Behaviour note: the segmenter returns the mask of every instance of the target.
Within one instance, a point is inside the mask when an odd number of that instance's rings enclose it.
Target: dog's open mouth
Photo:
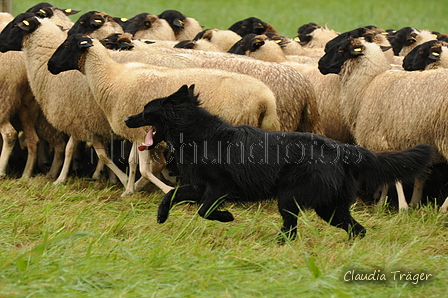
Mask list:
[[[156,131],[155,127],[152,127],[148,132],[145,138],[144,144],[143,142],[142,145],[138,146],[138,150],[141,151],[143,151],[147,149],[147,148],[152,146],[154,142],[153,137],[153,136],[156,132]]]

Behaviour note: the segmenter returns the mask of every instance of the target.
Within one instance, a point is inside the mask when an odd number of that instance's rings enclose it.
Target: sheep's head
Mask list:
[[[372,42],[374,35],[385,31],[377,27],[372,25],[367,25],[369,26],[360,27],[340,34],[326,43],[325,48],[325,52],[329,49],[340,43],[342,41],[346,39],[355,38],[361,38],[365,39],[369,42]]]
[[[176,125],[178,121],[172,121],[177,118],[175,113],[188,113],[188,108],[199,106],[198,95],[194,95],[194,85],[189,86],[183,85],[179,90],[166,97],[155,99],[146,104],[142,112],[124,119],[126,125],[130,128],[136,128],[144,126],[150,126],[152,127],[147,134],[144,144],[139,146],[139,150],[151,149],[158,145],[161,141],[166,140],[166,134],[170,129],[171,126]]]
[[[124,31],[130,33],[134,35],[138,31],[146,30],[152,27],[155,22],[160,19],[155,15],[153,15],[146,13],[141,13],[128,20],[128,21],[124,23]]]
[[[134,46],[132,42],[132,35],[129,33],[116,33],[104,38],[99,41],[103,44],[102,45],[109,49],[114,50],[131,50]]]
[[[230,27],[229,30],[233,31],[239,35],[243,37],[248,34],[262,34],[266,32],[271,32],[276,33],[275,29],[267,23],[259,19],[254,17],[251,17],[237,22]]]
[[[89,47],[93,46],[92,38],[88,36],[81,34],[75,34],[68,37],[57,49],[53,55],[48,62],[48,67],[49,71],[53,74],[58,74],[61,72],[74,69],[82,71],[82,63],[81,58],[86,51]]]
[[[0,52],[15,51],[21,51],[23,41],[25,36],[33,32],[40,26],[40,22],[33,13],[22,13],[15,17],[3,30],[0,35]]]
[[[247,52],[254,52],[262,46],[264,45],[267,38],[267,36],[263,35],[251,34],[249,34],[245,36],[233,46],[232,47],[228,52],[229,53],[237,54],[242,55],[246,55]]]
[[[403,68],[408,71],[423,70],[430,64],[440,60],[442,52],[442,47],[447,45],[447,43],[435,40],[431,40],[415,47],[410,53],[406,55],[403,61]]]
[[[305,45],[310,42],[312,38],[312,33],[317,29],[322,27],[320,26],[315,23],[307,23],[309,24],[305,24],[299,27],[297,33],[299,34],[293,39],[298,42],[302,45]]]
[[[42,2],[30,8],[26,11],[34,14],[40,18],[50,18],[54,15],[55,11],[60,11],[66,15],[66,16],[75,14],[79,12],[79,10],[67,9],[61,9],[54,6],[49,3]]]
[[[331,48],[327,49],[325,54],[319,61],[318,65],[319,69],[322,74],[327,74],[332,73],[339,74],[344,64],[347,60],[354,59],[364,54],[364,50],[365,48],[360,39],[353,38],[349,38],[335,45]]]
[[[185,20],[187,17],[178,11],[174,10],[166,10],[159,15],[157,16],[161,19],[165,19],[169,24],[175,33],[176,34],[177,34],[184,28]]]
[[[89,34],[100,27],[106,22],[106,17],[108,16],[104,13],[100,13],[99,11],[89,11],[81,16],[75,23],[68,33],[70,35],[74,34],[79,33]]]
[[[410,27],[405,27],[395,32],[393,33],[395,34],[389,34],[388,38],[393,48],[394,54],[398,56],[401,51],[403,47],[408,46],[416,42],[416,36],[418,35],[419,31],[414,28]]]
[[[214,33],[218,31],[218,29],[207,29],[200,32],[195,36],[193,40],[198,41],[196,40],[203,39],[210,41],[212,40]]]
[[[103,12],[93,11],[89,11],[80,17],[68,32],[68,35],[79,33],[85,34],[91,36],[95,38],[100,39],[104,38],[114,33],[123,33],[123,29],[121,25],[117,23],[113,17]]]

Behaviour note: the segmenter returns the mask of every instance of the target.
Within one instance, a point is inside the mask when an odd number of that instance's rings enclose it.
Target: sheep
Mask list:
[[[83,33],[96,38],[100,39],[115,33],[124,33],[123,28],[110,16],[103,12],[93,11],[89,11],[81,16],[75,23],[72,28],[68,31],[68,35],[79,33]],[[98,29],[101,27],[100,32]]]
[[[212,43],[204,39],[200,39],[196,41],[194,40],[184,40],[178,43],[174,46],[174,48],[178,48],[191,49],[203,51],[219,52],[223,52],[221,49]]]
[[[178,11],[174,10],[166,10],[157,16],[160,19],[165,19],[169,24],[173,30],[177,41],[189,40],[193,39],[198,33],[202,31],[202,27],[196,19],[189,17],[187,17]]]
[[[125,126],[123,119],[142,108],[152,98],[158,97],[173,91],[179,81],[183,83],[195,83],[201,91],[204,100],[203,105],[213,113],[217,114],[229,122],[235,124],[247,124],[271,130],[278,130],[279,126],[274,95],[268,87],[256,79],[251,77],[222,71],[190,68],[186,69],[172,69],[137,63],[120,64],[113,61],[108,51],[103,47],[99,41],[83,35],[76,34],[69,37],[58,49],[48,63],[49,70],[55,74],[68,69],[78,69],[85,74],[96,100],[102,107],[115,133],[137,143],[145,139],[146,130],[131,131]],[[85,58],[78,61],[79,54],[73,53],[64,53],[65,45],[75,43],[71,49],[82,51]],[[72,61],[66,59],[65,63],[57,61],[62,57],[71,57]],[[140,162],[142,175],[146,173],[145,164]],[[103,69],[100,74],[95,66],[103,68],[106,64],[108,69]],[[84,40],[89,45],[83,48]],[[128,93],[123,94],[123,90],[127,89]],[[143,83],[147,88],[141,88]],[[75,44],[81,44],[80,48]],[[107,88],[108,92],[102,92]],[[240,113],[235,113],[236,109]]]
[[[402,58],[395,56],[393,51],[392,46],[389,41],[387,32],[383,29],[372,25],[361,27],[339,34],[339,35],[326,43],[325,47],[325,51],[326,51],[339,43],[343,40],[349,38],[358,38],[365,39],[369,42],[375,43],[379,45],[384,48],[384,54],[388,60],[391,65],[396,69],[401,69]]]
[[[255,34],[262,34],[268,32],[270,32],[278,34],[278,33],[275,28],[271,25],[255,17],[250,17],[243,20],[237,22],[232,25],[228,28],[229,30],[233,31],[242,37],[248,34],[254,33]]]
[[[37,160],[37,152],[39,139],[48,140],[55,149],[54,159],[48,175],[51,179],[56,175],[62,163],[61,148],[64,144],[60,138],[60,134],[43,119],[38,122],[38,118],[41,113],[34,98],[29,86],[26,72],[24,56],[22,52],[11,52],[7,53],[0,53],[0,63],[2,66],[0,73],[0,94],[2,94],[2,108],[0,112],[0,130],[3,140],[2,148],[0,158],[0,176],[5,176],[7,167],[15,142],[17,136],[17,132],[9,121],[16,113],[19,117],[26,140],[28,155],[26,164],[22,174],[22,178],[27,179],[31,177]],[[1,13],[2,19],[11,21],[14,18],[9,13]],[[0,32],[8,23],[4,22],[0,24]],[[36,126],[41,131],[42,133],[36,132]]]
[[[61,76],[55,77],[47,71],[46,64],[57,47],[68,36],[58,26],[48,19],[38,20],[32,13],[19,14],[0,34],[1,45],[0,50],[3,52],[7,50],[18,50],[23,49],[30,86],[46,117],[57,129],[66,133],[71,136],[66,147],[66,156],[62,171],[55,183],[61,183],[66,179],[74,151],[79,141],[91,141],[100,159],[111,168],[123,184],[127,185],[127,177],[108,157],[102,141],[109,140],[112,131],[106,117],[94,100],[84,77],[76,72],[67,73]]]
[[[206,29],[197,34],[194,38],[194,41],[199,42],[199,40],[205,40],[209,42],[215,46],[219,49],[219,51],[225,52],[229,51],[232,46],[241,39],[241,36],[234,32],[235,31],[228,30],[210,29]]]
[[[440,83],[448,80],[448,71],[443,69],[420,72],[390,71],[391,67],[378,45],[361,40],[350,38],[328,50],[319,62],[319,69],[323,74],[332,73],[338,74],[341,79],[341,108],[344,119],[349,126],[357,143],[362,146],[374,151],[394,150],[400,148],[407,148],[419,143],[427,143],[438,149],[439,160],[447,161],[448,153],[446,134],[448,123],[443,115],[443,109],[448,103],[448,84]],[[418,189],[423,187],[423,177],[417,177],[413,196],[411,200],[411,204],[418,204],[421,198]],[[399,207],[408,208],[405,200]]]
[[[393,48],[393,51],[396,56],[405,56],[414,48],[418,45],[430,40],[436,40],[437,36],[433,35],[430,31],[426,30],[418,30],[414,28],[410,27],[405,27],[389,35],[388,38]]]
[[[173,30],[165,19],[161,19],[155,15],[147,13],[140,13],[124,23],[124,32],[131,33],[135,39],[148,39],[172,41],[177,41]]]
[[[251,39],[257,39],[257,36],[265,41],[269,39],[274,43],[278,44],[283,53],[279,53],[281,56],[286,55],[288,60],[294,61],[298,63],[317,64],[318,60],[324,53],[323,49],[305,49],[296,42],[289,38],[275,34],[269,33],[259,35],[250,33],[246,35],[237,42],[232,47],[228,52],[229,53],[244,55],[250,55],[248,51],[246,50],[250,48]],[[275,57],[270,57],[273,58],[275,61]]]
[[[429,69],[448,68],[448,58],[446,53],[448,50],[448,43],[443,41],[435,40],[431,40],[415,47],[411,52],[404,57],[403,62],[403,68],[408,71],[422,70]]]
[[[242,38],[242,42],[240,48],[236,49],[238,53],[245,53],[247,56],[264,61],[279,63],[290,66],[298,70],[306,76],[310,80],[314,87],[316,94],[318,111],[321,119],[321,124],[326,136],[345,143],[352,143],[353,139],[347,127],[340,117],[339,106],[338,104],[340,83],[337,75],[333,75],[325,76],[321,74],[316,65],[308,64],[302,64],[290,61],[280,48],[279,44],[270,40],[264,35],[249,34]]]
[[[293,39],[297,42],[304,47],[309,48],[324,48],[327,42],[332,39],[339,35],[338,33],[333,30],[328,29],[327,27],[323,27],[314,23],[309,23],[303,25],[299,27],[297,33],[299,34]]]
[[[105,106],[104,110],[114,130],[132,140],[136,137],[129,133],[123,123],[121,115],[139,109],[138,105],[141,101],[141,107],[149,100],[160,93],[169,93],[172,85],[179,81],[194,81],[201,91],[204,100],[203,105],[213,113],[217,114],[229,122],[235,124],[246,124],[270,130],[278,130],[279,126],[276,110],[275,98],[271,90],[261,82],[253,77],[217,70],[195,68],[181,69],[173,69],[146,64],[135,63],[119,64],[112,59],[111,55],[101,44],[98,40],[78,34],[68,38],[55,53],[49,63],[49,70],[59,69],[63,66],[57,67],[58,57],[62,57],[64,53],[64,45],[87,41],[86,49],[82,47],[78,50],[85,52],[86,61],[79,61],[81,66],[68,66],[68,60],[66,61],[68,67],[79,68],[87,77],[96,99]],[[135,88],[129,95],[117,94],[105,94],[97,90],[110,85],[111,90],[120,90],[121,85],[127,83],[129,87],[141,83],[142,80],[149,83],[147,89]],[[123,110],[123,106],[115,106],[111,103],[115,100],[125,100],[132,98],[133,105],[125,106],[126,111]],[[99,61],[107,63],[109,73],[104,70],[100,76],[94,70]],[[240,113],[235,113],[235,104],[240,107]],[[161,83],[166,80],[170,81],[170,86]],[[117,79],[124,82],[115,86]],[[246,99],[240,103],[235,100],[242,98]],[[209,84],[215,88],[204,88]],[[76,60],[80,53],[71,59]],[[220,90],[226,90],[222,94]],[[226,99],[231,101],[226,103]]]
[[[25,135],[28,140],[28,155],[26,165],[21,178],[27,178],[31,177],[37,157],[37,151],[38,139],[31,116],[27,107],[31,105],[33,100],[33,95],[29,87],[26,72],[23,53],[17,52],[0,53],[0,62],[2,66],[0,73],[0,90],[2,107],[0,110],[0,132],[3,139],[3,143],[0,158],[0,177],[5,176],[8,163],[17,137],[17,133],[10,121],[13,116],[17,114],[19,115]]]
[[[288,66],[256,60],[242,56],[225,53],[200,51],[193,50],[160,48],[154,47],[133,41],[135,45],[132,51],[148,51],[152,53],[169,53],[177,56],[180,55],[191,60],[200,67],[218,69],[250,75],[257,78],[267,85],[273,92],[276,98],[277,104],[277,112],[280,119],[280,130],[285,131],[303,131],[312,132],[318,134],[324,134],[320,123],[320,119],[316,104],[316,96],[311,82],[302,74],[298,71]]]
[[[0,23],[7,23],[11,21],[14,17],[9,13],[5,12],[0,12]],[[4,27],[0,27],[0,32],[1,30]]]
[[[60,25],[64,29],[70,29],[73,25],[73,23],[67,16],[75,14],[79,12],[79,10],[65,9],[61,9],[52,5],[48,3],[42,2],[28,9],[26,12],[32,13],[40,18],[51,18],[56,24]]]

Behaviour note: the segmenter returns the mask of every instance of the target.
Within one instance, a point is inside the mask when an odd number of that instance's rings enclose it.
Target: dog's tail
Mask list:
[[[431,164],[434,156],[435,151],[432,146],[425,144],[421,144],[408,149],[399,151],[389,151],[374,153],[362,147],[348,146],[345,152],[350,154],[344,156],[346,164],[351,164],[353,169],[364,178],[363,181],[367,190],[375,191],[378,186],[398,181],[407,182],[412,182],[417,177],[423,177]]]

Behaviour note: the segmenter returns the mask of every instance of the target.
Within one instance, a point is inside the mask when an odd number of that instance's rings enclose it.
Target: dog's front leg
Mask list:
[[[190,185],[186,185],[171,190],[165,195],[160,204],[158,210],[158,214],[157,219],[158,223],[164,223],[167,219],[169,215],[169,212],[172,206],[183,201],[189,201],[198,202],[202,195]]]

